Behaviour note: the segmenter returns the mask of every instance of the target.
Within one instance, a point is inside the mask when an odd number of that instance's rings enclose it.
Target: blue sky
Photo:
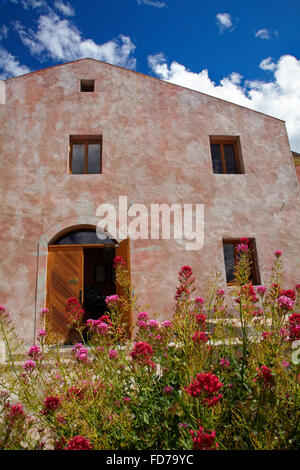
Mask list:
[[[4,79],[34,70],[84,57],[91,57],[125,67],[234,102],[286,120],[292,150],[300,151],[300,26],[300,0],[230,0],[87,0],[0,0],[0,78]]]

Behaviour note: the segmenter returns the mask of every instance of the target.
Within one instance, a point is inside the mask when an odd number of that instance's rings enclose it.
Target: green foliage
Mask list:
[[[8,363],[2,366],[0,386],[0,449],[40,449],[66,448],[74,436],[85,436],[93,449],[152,449],[175,450],[196,448],[241,449],[296,449],[299,445],[299,365],[292,361],[291,324],[288,319],[292,313],[299,314],[299,295],[287,305],[278,302],[279,296],[297,294],[282,288],[283,269],[280,257],[276,257],[266,292],[257,292],[249,282],[251,269],[248,251],[242,251],[236,269],[232,303],[237,314],[229,315],[219,275],[212,275],[206,299],[200,297],[192,298],[194,279],[191,268],[185,266],[180,270],[176,296],[176,308],[170,321],[160,322],[148,319],[148,314],[141,311],[129,285],[126,269],[121,262],[116,269],[118,281],[123,287],[124,295],[116,301],[109,303],[105,327],[90,323],[89,331],[85,335],[83,326],[77,324],[82,343],[65,351],[53,342],[53,335],[47,320],[48,337],[40,336],[37,349],[31,349],[27,360],[35,362],[20,364],[17,350],[22,350],[7,314],[0,308],[1,339],[7,345]],[[127,337],[126,314],[130,308],[138,312],[134,343]],[[211,383],[205,389],[203,380]]]

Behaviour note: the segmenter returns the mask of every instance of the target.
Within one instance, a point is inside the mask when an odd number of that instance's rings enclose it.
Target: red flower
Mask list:
[[[239,296],[243,295],[253,303],[256,303],[258,300],[255,289],[254,289],[253,285],[249,284],[247,284],[242,287],[241,292],[240,290],[238,294]],[[240,302],[239,298],[238,298],[234,300],[238,303]]]
[[[209,339],[209,335],[207,334],[203,331],[196,331],[192,337],[192,341],[193,340],[195,344],[201,344],[201,343],[205,344],[207,343]]]
[[[300,339],[300,314],[295,313],[290,316],[288,321],[289,335],[289,340],[292,341]]]
[[[175,300],[181,299],[180,298],[185,295],[188,296],[190,295],[190,292],[186,285],[182,285],[178,287],[176,291],[175,298],[174,296]]]
[[[60,397],[56,396],[49,396],[44,400],[42,414],[48,414],[55,411],[60,408],[61,404],[61,401]]]
[[[112,326],[112,322],[109,316],[107,315],[103,315],[98,319],[105,323],[109,325],[110,326]]]
[[[71,325],[78,323],[80,323],[85,312],[80,303],[78,299],[74,297],[70,297],[72,298],[68,298],[67,303],[65,309],[65,311],[67,314],[68,319]]]
[[[139,342],[135,343],[134,347],[131,353],[130,354],[133,360],[136,360],[138,363],[143,364],[148,364],[148,366],[151,362],[151,359],[153,355],[153,351],[152,347],[149,343],[145,342],[141,341],[143,342]]]
[[[83,399],[84,395],[84,391],[83,390],[76,387],[70,387],[67,392],[66,396],[67,400],[77,399],[79,400]]]
[[[179,279],[188,279],[192,276],[193,272],[191,267],[186,265],[184,267],[183,265],[178,273]]]
[[[257,374],[257,380],[263,385],[269,387],[271,387],[275,385],[275,379],[272,373],[271,369],[264,365],[259,368],[257,368],[258,373]]]
[[[67,441],[66,440],[64,437],[61,437],[59,440],[54,443],[54,450],[63,450],[65,446]]]
[[[199,431],[190,430],[190,432],[193,442],[193,449],[196,450],[214,450],[218,448],[218,443],[215,443],[215,438],[216,434],[215,431],[211,431],[211,433],[205,432],[203,427],[199,427]]]
[[[293,301],[297,300],[296,299],[296,293],[295,291],[291,289],[286,289],[288,290],[283,290],[282,296],[283,295],[289,298]]]
[[[206,321],[207,317],[205,314],[197,314],[195,317],[197,324],[201,324],[204,325]]]
[[[214,405],[218,403],[222,396],[222,395],[217,393],[223,385],[219,380],[218,377],[209,372],[207,373],[201,373],[197,374],[196,379],[185,389],[188,394],[193,397],[198,397],[202,398],[202,404],[209,407]]]
[[[88,439],[82,436],[76,436],[71,439],[66,447],[66,450],[92,450],[92,448]]]
[[[114,258],[113,265],[115,269],[119,266],[127,267],[126,266],[126,264],[123,258],[119,256],[117,256]]]
[[[9,408],[9,415],[11,419],[12,423],[15,419],[22,417],[25,417],[25,413],[22,405],[19,403],[16,404],[11,406],[8,402],[7,405],[8,410]]]

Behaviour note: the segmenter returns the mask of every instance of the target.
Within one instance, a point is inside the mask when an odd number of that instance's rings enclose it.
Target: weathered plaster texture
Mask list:
[[[127,195],[129,201],[146,204],[149,208],[151,203],[205,203],[205,244],[201,251],[185,251],[180,242],[172,240],[131,240],[131,258],[132,280],[141,304],[151,304],[150,311],[159,313],[160,319],[171,315],[177,272],[182,264],[193,266],[199,288],[205,289],[210,271],[220,271],[225,278],[222,237],[255,236],[262,283],[272,263],[274,249],[283,249],[283,259],[287,267],[286,284],[291,287],[300,280],[299,245],[300,197],[284,122],[221,100],[88,58],[4,81],[6,100],[0,99],[0,159],[1,235],[0,300],[11,310],[22,335],[30,342],[39,323],[34,314],[44,303],[47,260],[47,243],[57,232],[80,221],[94,220],[96,207],[102,203],[118,203],[118,195]],[[101,175],[69,175],[68,170],[69,134],[103,134],[103,162]],[[212,172],[209,135],[240,136],[245,175],[217,175]],[[79,93],[79,81],[82,77],[95,79],[95,93]],[[0,98],[5,92],[1,83]]]

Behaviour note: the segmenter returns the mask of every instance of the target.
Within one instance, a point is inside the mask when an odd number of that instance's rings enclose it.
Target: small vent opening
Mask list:
[[[94,90],[95,80],[80,79],[80,91],[83,92],[94,92]]]

